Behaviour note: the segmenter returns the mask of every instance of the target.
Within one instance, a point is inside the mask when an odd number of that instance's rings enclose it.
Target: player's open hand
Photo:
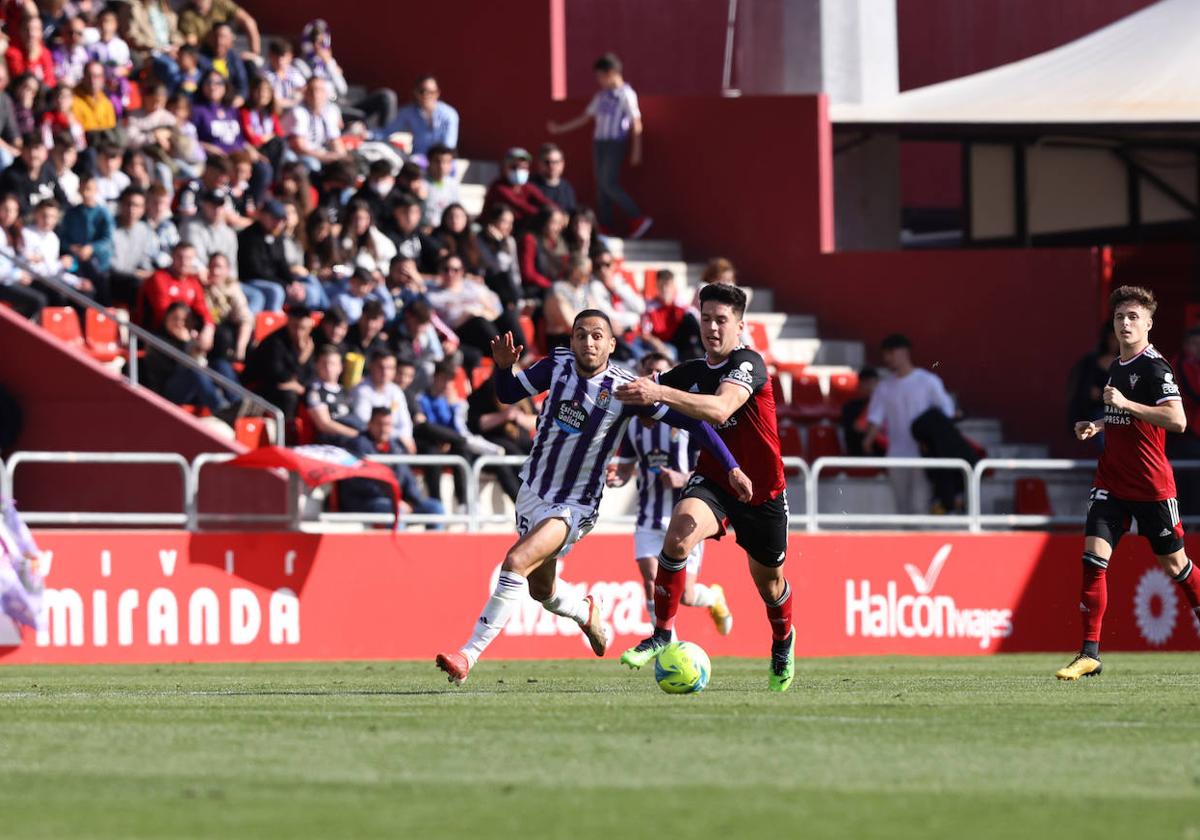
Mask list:
[[[744,503],[749,503],[753,495],[753,486],[751,481],[747,475],[739,468],[735,468],[729,472],[729,481],[739,500]]]
[[[617,398],[620,402],[631,405],[650,405],[658,401],[660,385],[649,377],[642,377],[630,382],[619,386],[615,392]]]
[[[497,337],[491,341],[491,350],[494,361],[499,368],[510,368],[518,362],[524,349],[523,345],[514,347],[513,333],[509,331]]]
[[[1127,399],[1118,389],[1111,385],[1104,387],[1103,396],[1103,401],[1106,405],[1111,406],[1116,409],[1123,409],[1127,407],[1129,403]]]
[[[1080,421],[1075,424],[1074,431],[1078,440],[1083,441],[1095,436],[1100,433],[1101,429],[1100,425],[1092,421]]]

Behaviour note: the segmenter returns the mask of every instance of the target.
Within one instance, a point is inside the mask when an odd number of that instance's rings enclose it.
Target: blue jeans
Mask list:
[[[256,313],[265,311],[276,312],[282,311],[286,298],[286,292],[283,286],[274,281],[258,279],[242,279],[241,281],[250,309]]]
[[[194,405],[206,408],[215,413],[228,405],[228,401],[213,381],[206,376],[190,368],[179,364],[164,383],[163,395],[172,402],[179,405]]]
[[[628,146],[627,140],[595,140],[593,147],[593,157],[597,194],[597,216],[600,224],[612,231],[614,222],[613,213],[614,203],[629,220],[635,219],[643,215],[634,201],[620,185],[618,181]]]

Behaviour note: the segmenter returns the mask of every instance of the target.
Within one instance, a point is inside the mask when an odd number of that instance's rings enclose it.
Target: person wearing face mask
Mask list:
[[[395,171],[392,164],[385,160],[378,160],[371,163],[368,171],[367,178],[362,187],[356,192],[351,200],[364,202],[369,207],[373,220],[381,220],[387,218],[388,204],[387,198],[392,193],[396,183]]]
[[[542,211],[556,206],[534,185],[529,183],[531,159],[529,152],[522,148],[515,147],[508,150],[502,165],[501,175],[490,185],[485,196],[484,209],[485,216],[495,204],[505,204],[513,210],[517,228],[522,229]]]

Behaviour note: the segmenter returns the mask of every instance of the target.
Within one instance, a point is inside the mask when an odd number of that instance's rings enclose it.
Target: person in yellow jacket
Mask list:
[[[86,65],[82,81],[76,89],[72,109],[72,113],[82,126],[85,132],[90,132],[114,129],[117,124],[115,109],[105,90],[105,68],[99,61],[91,61]]]

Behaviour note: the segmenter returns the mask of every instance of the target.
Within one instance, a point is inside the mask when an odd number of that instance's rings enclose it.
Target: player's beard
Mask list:
[[[585,363],[579,356],[575,358],[577,370],[584,379],[589,379],[605,368],[608,362],[608,356],[603,357],[594,367],[588,368]]]

